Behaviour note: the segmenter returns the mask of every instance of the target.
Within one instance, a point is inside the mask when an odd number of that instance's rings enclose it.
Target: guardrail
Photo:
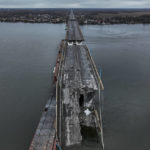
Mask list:
[[[85,44],[86,51],[87,49],[88,55],[89,57],[93,68],[95,72],[96,77],[99,84],[100,84],[101,90],[104,90],[104,86],[98,72],[95,64],[93,59],[87,46]]]
[[[60,145],[62,144],[61,139],[61,122],[60,120],[62,119],[61,116],[62,118],[61,113],[62,115],[61,111],[62,109],[61,106],[62,108],[61,99],[61,91],[62,75],[62,71],[61,71],[63,60],[64,62],[65,52],[65,47],[64,49],[65,45],[65,41],[61,41],[64,42],[60,44],[64,45],[62,47],[62,53],[60,61],[59,69],[57,78],[56,87],[56,134],[57,140],[58,140]]]

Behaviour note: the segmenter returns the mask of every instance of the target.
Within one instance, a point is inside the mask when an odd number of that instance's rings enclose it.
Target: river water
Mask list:
[[[150,133],[149,129],[150,125],[150,120],[149,116],[150,112],[150,79],[149,81],[150,73],[150,25],[107,25],[103,26],[89,25],[81,27],[88,46],[97,66],[98,70],[102,69],[102,79],[105,87],[104,96],[103,122],[104,132],[105,150],[149,150],[150,144]],[[0,23],[1,32],[0,37],[0,149],[5,150],[28,150],[32,138],[40,118],[44,106],[50,94],[53,67],[55,63],[57,51],[60,42],[65,36],[65,25],[63,24],[57,25],[47,24]],[[92,144],[89,149],[94,149]]]

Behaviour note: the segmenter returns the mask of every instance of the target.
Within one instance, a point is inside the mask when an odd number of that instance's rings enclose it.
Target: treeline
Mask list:
[[[146,23],[150,23],[150,9],[74,9],[74,12],[80,24],[134,24],[141,23],[145,24]],[[21,22],[40,23],[44,23],[42,22],[49,23],[66,23],[70,10],[71,9],[42,9],[38,8],[40,9],[0,9],[0,21],[3,22]]]

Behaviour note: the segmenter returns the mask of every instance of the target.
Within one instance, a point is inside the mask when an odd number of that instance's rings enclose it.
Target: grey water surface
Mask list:
[[[82,30],[91,53],[97,66],[98,70],[102,69],[102,78],[105,88],[104,94],[103,119],[105,150],[150,150],[150,133],[149,129],[150,125],[150,65],[150,25],[105,25],[105,26],[89,25],[80,27]],[[65,38],[65,24],[34,24],[12,23],[0,23],[0,28],[1,32],[0,37],[0,150],[28,150],[31,141],[40,118],[43,108],[51,93],[52,73],[56,58],[58,47],[61,40]],[[89,142],[85,142],[81,150],[97,150],[96,146]]]

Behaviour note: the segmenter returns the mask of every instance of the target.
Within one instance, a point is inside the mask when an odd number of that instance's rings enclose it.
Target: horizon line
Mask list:
[[[141,8],[143,7],[139,8],[121,8],[123,7],[117,8],[119,7],[113,8],[85,8],[83,7],[79,8],[81,7],[77,8],[72,8],[70,7],[71,8],[65,7],[67,8],[61,7],[53,7],[55,8],[51,7],[52,8],[48,7],[36,7],[38,8],[32,7],[27,8],[29,7],[13,7],[15,8],[10,7],[6,8],[1,8],[0,6],[0,9],[150,9],[150,8]]]

